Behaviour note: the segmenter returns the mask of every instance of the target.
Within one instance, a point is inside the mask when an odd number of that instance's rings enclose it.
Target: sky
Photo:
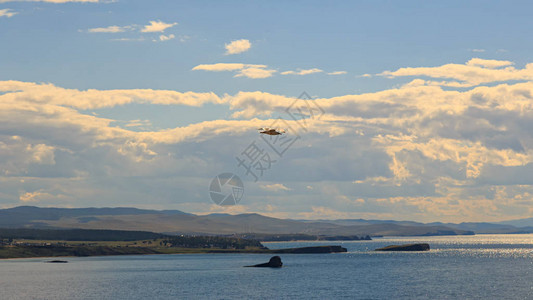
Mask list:
[[[532,3],[523,1],[200,1],[0,0],[0,209],[24,205],[63,207],[112,207],[123,206],[154,209],[177,209],[193,213],[258,213],[274,217],[304,219],[335,219],[352,218],[455,222],[482,221],[494,222],[533,216],[533,76]],[[243,181],[244,193],[237,205],[219,206],[210,199],[211,181],[221,173],[233,173]],[[259,134],[259,127],[281,128],[287,133],[272,137]]]

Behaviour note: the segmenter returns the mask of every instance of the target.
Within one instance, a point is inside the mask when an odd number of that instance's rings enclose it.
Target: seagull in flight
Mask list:
[[[287,132],[283,129],[276,129],[265,127],[267,128],[259,128],[260,134],[275,135],[280,135]]]

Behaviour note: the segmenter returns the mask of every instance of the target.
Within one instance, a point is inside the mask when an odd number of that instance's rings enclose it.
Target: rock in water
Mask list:
[[[419,244],[415,244],[397,245],[393,245],[377,249],[374,250],[376,251],[427,251],[431,250],[429,244],[425,243],[421,243]]]
[[[281,258],[278,256],[272,256],[268,263],[259,264],[255,265],[247,266],[245,267],[264,267],[277,268],[281,268],[283,264],[282,263]]]

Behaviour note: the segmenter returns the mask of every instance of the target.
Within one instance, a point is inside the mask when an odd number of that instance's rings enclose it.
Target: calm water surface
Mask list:
[[[350,252],[339,254],[323,254],[281,255],[284,265],[282,269],[258,268],[245,268],[241,266],[266,262],[272,255],[254,254],[198,254],[67,258],[68,264],[48,264],[45,258],[29,259],[0,260],[0,299],[266,299],[499,299],[533,299],[533,235],[494,235],[427,237],[378,238],[372,241],[332,242],[265,243],[269,248],[279,248],[326,244],[342,244]],[[372,252],[376,248],[394,244],[413,243],[428,242],[433,250],[427,252]]]

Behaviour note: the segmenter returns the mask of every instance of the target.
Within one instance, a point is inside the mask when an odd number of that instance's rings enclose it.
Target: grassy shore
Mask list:
[[[130,255],[153,254],[175,254],[198,253],[270,253],[268,249],[256,247],[251,247],[244,249],[202,248],[169,247],[159,245],[164,239],[157,239],[155,240],[129,241],[69,241],[47,240],[16,240],[10,245],[6,245],[0,246],[0,259],[15,258],[50,257],[79,256]]]
[[[15,258],[58,257],[70,257],[121,255],[171,254],[189,254],[212,253],[245,253],[268,254],[280,254],[323,253],[346,252],[339,246],[324,246],[284,249],[269,249],[265,247],[246,247],[241,249],[233,248],[199,247],[186,247],[162,246],[164,240],[155,240],[131,241],[130,242],[120,241],[62,241],[44,240],[38,241],[34,240],[28,241],[22,240],[18,240],[10,245],[6,245],[0,246],[0,259]]]

